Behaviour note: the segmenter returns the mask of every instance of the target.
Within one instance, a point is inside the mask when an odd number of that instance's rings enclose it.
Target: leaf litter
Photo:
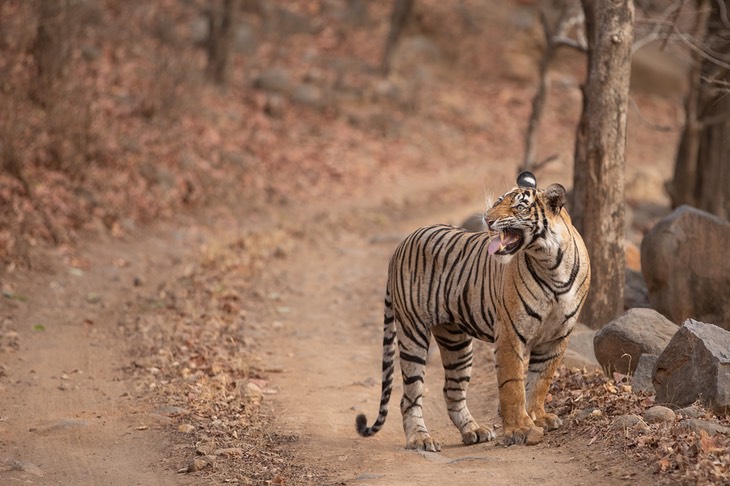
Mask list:
[[[587,437],[586,446],[593,447],[599,445],[603,448],[612,450],[625,459],[630,457],[652,466],[661,484],[727,484],[730,480],[730,436],[720,433],[711,436],[703,430],[696,432],[686,426],[691,417],[680,412],[674,421],[647,424],[641,419],[632,425],[616,426],[625,417],[641,417],[646,410],[655,405],[654,396],[632,390],[629,377],[615,373],[612,380],[599,371],[590,371],[561,367],[550,390],[551,401],[549,405],[559,416],[568,418],[563,434]],[[693,407],[708,423],[730,426],[730,416],[715,416],[696,403]],[[555,442],[559,445],[567,439],[557,434]]]
[[[152,297],[140,298],[127,315],[132,317],[122,323],[125,333],[133,344],[133,362],[126,370],[134,376],[138,397],[151,402],[172,420],[169,426],[184,444],[177,471],[182,474],[194,474],[228,483],[247,484],[264,484],[277,478],[315,477],[293,460],[286,446],[297,441],[298,437],[275,432],[274,419],[265,398],[278,392],[269,386],[269,373],[286,372],[260,355],[256,341],[265,335],[263,329],[274,326],[277,309],[262,288],[267,278],[263,275],[267,264],[272,258],[285,258],[298,236],[293,232],[279,228],[268,228],[258,232],[253,231],[231,235],[202,248],[196,262],[186,267],[179,276],[161,285]]]

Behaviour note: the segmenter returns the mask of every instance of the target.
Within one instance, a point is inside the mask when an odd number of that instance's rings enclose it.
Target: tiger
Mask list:
[[[380,412],[371,427],[364,413],[356,417],[356,431],[363,437],[372,436],[384,426],[393,385],[396,345],[402,375],[403,392],[400,404],[407,449],[439,452],[442,445],[428,433],[422,411],[426,362],[432,335],[439,347],[445,375],[443,393],[450,419],[460,432],[463,443],[467,445],[495,440],[493,428],[477,424],[467,407],[466,398],[473,360],[472,342],[474,338],[495,344],[495,362],[504,444],[538,444],[546,431],[561,427],[562,421],[556,414],[545,412],[544,403],[553,376],[566,350],[570,334],[578,318],[590,286],[591,271],[588,252],[565,207],[567,197],[565,188],[557,183],[538,190],[535,175],[525,170],[517,178],[517,186],[497,199],[484,213],[484,227],[475,231],[442,224],[420,228],[404,239],[390,258],[384,302],[384,324]]]

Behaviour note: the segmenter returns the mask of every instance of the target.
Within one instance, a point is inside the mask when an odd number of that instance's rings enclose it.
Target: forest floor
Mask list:
[[[139,20],[162,18],[184,25],[195,19],[197,4],[148,6],[108,0],[95,22],[121,28],[97,29],[110,36],[85,40],[105,47],[88,55],[99,66],[99,119],[123,121],[123,137],[112,131],[93,139],[107,158],[82,180],[99,194],[76,190],[54,171],[29,171],[39,201],[45,203],[62,236],[73,235],[58,247],[44,243],[43,217],[22,218],[40,204],[6,204],[14,223],[0,231],[6,266],[0,278],[0,484],[349,484],[404,485],[427,481],[444,484],[662,484],[678,480],[661,472],[667,445],[643,446],[628,431],[610,430],[608,416],[574,421],[577,412],[621,398],[634,405],[644,400],[589,372],[562,369],[548,405],[564,416],[566,425],[535,447],[502,447],[498,428],[496,442],[465,447],[444,410],[438,355],[429,361],[424,414],[432,434],[444,444],[440,454],[405,451],[396,387],[387,424],[375,438],[357,437],[353,421],[359,412],[373,418],[379,404],[383,289],[390,254],[401,239],[417,227],[438,222],[456,224],[484,207],[485,192],[499,195],[513,186],[534,86],[540,34],[531,8],[499,8],[500,2],[471,2],[469,17],[441,2],[423,2],[394,59],[394,73],[385,80],[374,71],[388,24],[385,4],[372,4],[369,22],[355,27],[313,12],[314,2],[278,2],[299,10],[284,17],[317,27],[280,38],[268,33],[253,56],[237,63],[231,94],[178,81],[174,55],[152,72],[176,89],[170,107],[136,108],[138,89],[104,88],[102,73],[113,73],[112,83],[137,82],[149,46],[161,44],[134,34]],[[681,112],[677,97],[635,91],[629,118],[626,176],[628,261],[636,269],[641,236],[669,207],[662,186],[671,174]],[[556,62],[537,152],[560,156],[537,172],[540,187],[556,181],[571,186],[573,138],[580,109],[581,56],[568,54]],[[481,422],[498,425],[496,386],[489,345],[476,345],[477,360],[470,388],[470,409]],[[252,85],[279,62],[288,70],[283,79],[331,92],[327,106]],[[16,202],[23,192],[6,183],[0,195]],[[88,204],[96,216],[83,219]]]

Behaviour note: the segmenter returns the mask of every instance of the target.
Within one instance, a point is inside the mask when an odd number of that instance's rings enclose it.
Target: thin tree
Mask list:
[[[31,93],[35,100],[45,106],[55,101],[55,93],[59,83],[66,76],[71,52],[72,28],[71,9],[70,0],[40,0],[36,5],[38,20],[35,42],[32,47],[32,52],[37,72],[35,90]]]
[[[226,85],[230,76],[230,60],[235,23],[235,16],[239,0],[224,0],[215,3],[208,11],[209,29],[209,35],[206,47],[208,55],[207,59],[206,74],[208,78],[217,84],[222,86]]]
[[[541,120],[549,88],[548,71],[553,60],[560,46],[567,46],[582,52],[586,51],[586,42],[582,35],[581,27],[584,22],[582,9],[579,4],[569,0],[558,2],[558,16],[554,22],[550,22],[545,11],[540,11],[540,19],[544,34],[545,46],[538,68],[538,87],[532,100],[532,108],[525,136],[525,150],[521,170],[535,171],[550,162],[558,158],[557,154],[549,156],[540,161],[535,160],[536,153],[538,130]],[[569,30],[578,26],[575,39],[569,37]]]
[[[386,40],[380,68],[383,75],[387,75],[389,73],[391,66],[392,55],[403,30],[413,8],[414,0],[395,0],[391,14],[390,30]]]
[[[685,122],[676,156],[674,176],[667,186],[673,205],[689,204],[730,220],[730,21],[728,17],[728,7],[725,0],[698,0],[693,37],[679,35],[692,54],[694,62],[690,71],[689,90],[685,99]]]
[[[631,55],[633,38],[634,5],[632,0],[582,0],[585,17],[588,71],[586,82],[583,86],[583,109],[576,136],[573,201],[572,214],[574,223],[585,239],[591,260],[593,276],[592,287],[583,310],[583,321],[593,328],[600,328],[623,311],[623,294],[625,266],[624,241],[624,170]]]

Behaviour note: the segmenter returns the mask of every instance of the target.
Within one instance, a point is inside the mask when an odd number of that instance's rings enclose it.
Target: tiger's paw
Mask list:
[[[462,433],[462,440],[465,445],[470,445],[489,441],[494,440],[496,436],[493,430],[490,428],[478,426],[473,430]]]
[[[557,415],[550,413],[545,413],[544,415],[535,419],[534,422],[536,426],[541,427],[547,431],[555,430],[560,427],[563,423],[561,419]]]
[[[419,432],[409,439],[406,445],[406,449],[420,450],[434,452],[438,452],[441,450],[441,446],[439,442],[433,439],[428,433]]]
[[[504,444],[508,446],[513,445],[535,445],[542,441],[544,430],[542,427],[529,427],[505,428]]]

